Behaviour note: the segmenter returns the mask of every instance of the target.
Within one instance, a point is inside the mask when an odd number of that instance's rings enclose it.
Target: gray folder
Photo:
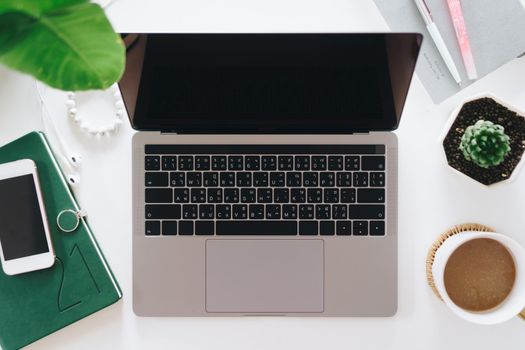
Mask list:
[[[374,0],[392,31],[414,31],[422,33],[425,37],[416,71],[419,78],[435,103],[439,103],[469,85],[475,82],[468,79],[447,5],[446,0],[430,0],[426,1],[436,24],[450,52],[462,79],[461,86],[455,82],[426,29],[426,25],[417,9],[413,0]],[[525,10],[520,0],[462,0],[461,3],[467,31],[479,79],[511,60],[525,53]]]

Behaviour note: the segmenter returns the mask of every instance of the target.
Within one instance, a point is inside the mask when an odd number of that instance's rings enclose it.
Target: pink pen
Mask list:
[[[456,35],[460,49],[462,57],[466,70],[468,78],[471,80],[477,79],[477,73],[469,41],[464,19],[461,6],[460,0],[447,0],[449,10],[453,23]]]

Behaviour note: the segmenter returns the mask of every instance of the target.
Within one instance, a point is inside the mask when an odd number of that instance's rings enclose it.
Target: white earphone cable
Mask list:
[[[42,111],[41,117],[42,127],[42,131],[44,131],[48,137],[52,136],[51,145],[52,146],[55,142],[59,147],[52,147],[52,149],[58,157],[62,166],[65,167],[66,176],[68,181],[71,185],[75,185],[79,182],[79,178],[74,168],[79,166],[81,160],[79,156],[71,154],[67,151],[67,148],[63,142],[62,138],[52,118],[40,88],[39,83],[36,79],[35,84]]]
[[[111,5],[115,0],[107,0],[103,2],[101,1],[100,0],[99,5],[104,9]]]

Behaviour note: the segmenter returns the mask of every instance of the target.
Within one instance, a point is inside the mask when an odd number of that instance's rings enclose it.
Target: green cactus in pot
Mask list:
[[[466,159],[473,162],[477,165],[483,168],[487,168],[498,165],[503,162],[504,158],[510,151],[510,141],[509,136],[504,133],[504,129],[501,125],[495,124],[489,121],[482,120],[478,120],[475,124],[467,127],[461,139],[459,148]]]

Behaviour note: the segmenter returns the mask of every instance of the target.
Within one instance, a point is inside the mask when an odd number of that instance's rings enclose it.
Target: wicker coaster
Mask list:
[[[441,234],[432,245],[427,255],[426,264],[426,268],[427,282],[435,294],[439,299],[443,301],[434,283],[432,272],[432,265],[434,261],[436,252],[438,248],[442,245],[445,240],[451,236],[461,232],[468,231],[495,232],[495,230],[487,226],[475,223],[468,223],[464,224],[457,225]],[[525,308],[518,316],[525,320]]]

